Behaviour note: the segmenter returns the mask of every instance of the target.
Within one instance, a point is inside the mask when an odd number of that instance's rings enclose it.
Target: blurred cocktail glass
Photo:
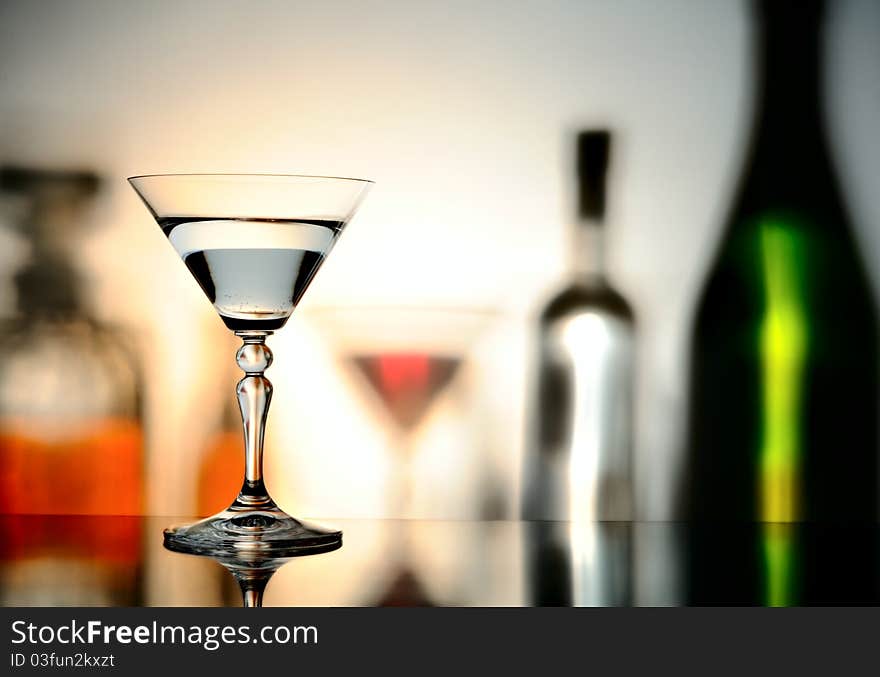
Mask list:
[[[413,462],[419,451],[422,434],[439,403],[458,386],[467,363],[497,313],[487,308],[418,307],[414,306],[373,305],[369,306],[324,307],[305,310],[302,317],[327,337],[335,357],[348,382],[359,397],[372,402],[377,424],[389,433],[389,443],[394,452],[394,476],[388,502],[389,515],[408,516],[413,512]]]

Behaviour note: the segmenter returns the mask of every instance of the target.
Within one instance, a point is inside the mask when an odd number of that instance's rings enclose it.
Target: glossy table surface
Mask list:
[[[423,521],[385,520],[326,520],[344,531],[343,546],[337,551],[279,562],[278,570],[247,571],[248,564],[237,567],[237,579],[226,566],[209,558],[173,553],[162,547],[162,528],[179,520],[162,517],[0,516],[0,605],[241,606],[241,579],[264,588],[263,606],[501,606],[568,605],[603,606],[724,604],[771,605],[876,604],[880,601],[880,531],[876,526],[762,525],[689,525],[674,523],[595,523]]]

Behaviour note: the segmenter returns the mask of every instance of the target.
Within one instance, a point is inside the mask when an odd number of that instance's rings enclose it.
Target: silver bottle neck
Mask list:
[[[606,275],[605,244],[605,225],[597,219],[590,219],[580,218],[573,229],[570,250],[571,254],[570,269],[575,278],[591,281],[603,281]]]

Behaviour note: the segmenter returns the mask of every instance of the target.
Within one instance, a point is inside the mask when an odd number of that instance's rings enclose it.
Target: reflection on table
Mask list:
[[[243,579],[250,585],[250,602],[271,606],[486,606],[564,605],[595,606],[731,604],[764,605],[880,604],[880,576],[878,527],[765,524],[696,526],[672,523],[599,523],[577,526],[560,522],[491,522],[387,520],[336,520],[345,533],[341,550],[289,560],[254,574],[268,581],[260,601],[247,568],[164,550],[161,530],[172,521],[167,518],[106,517],[4,516],[0,518],[0,603],[7,605],[241,606]]]

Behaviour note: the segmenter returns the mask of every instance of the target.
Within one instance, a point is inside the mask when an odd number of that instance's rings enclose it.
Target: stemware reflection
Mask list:
[[[212,560],[218,563],[230,573],[240,589],[242,606],[246,608],[257,608],[263,606],[263,594],[272,576],[283,566],[292,560],[304,555],[288,556],[273,556],[269,553],[263,553],[251,551],[242,552],[238,556],[198,554],[175,551],[166,544],[165,548],[182,556],[189,557],[198,557]],[[309,556],[316,556],[313,552]]]
[[[259,558],[231,559],[221,557],[214,559],[230,572],[240,588],[242,597],[242,606],[246,608],[262,606],[263,594],[270,579],[278,569],[288,562],[291,558],[273,558],[263,559]]]

